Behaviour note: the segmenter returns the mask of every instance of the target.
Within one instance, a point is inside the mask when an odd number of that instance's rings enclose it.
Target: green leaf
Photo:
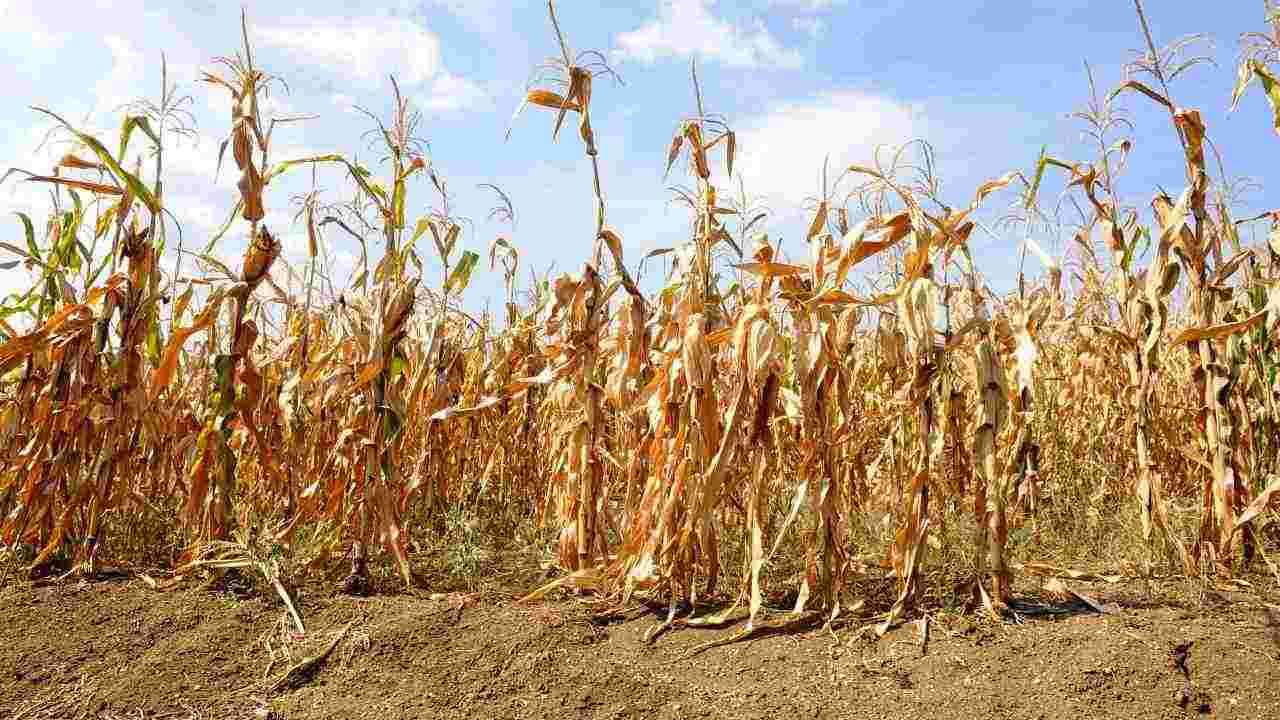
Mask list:
[[[367,169],[359,168],[363,172],[363,176],[358,176],[358,181],[365,190],[371,194],[375,195],[385,205],[387,201],[387,194],[385,188],[376,179],[372,179],[371,173]]]
[[[78,243],[74,236],[69,236],[64,243],[61,253],[61,264],[73,273],[79,273],[82,266],[82,258],[77,247]]]
[[[1273,125],[1276,132],[1280,134],[1280,80],[1261,62],[1253,61],[1253,70],[1259,79],[1272,107],[1274,117]]]
[[[100,264],[90,274],[86,282],[86,287],[90,287],[94,285],[103,272],[107,269],[111,258],[109,252],[102,260]]]
[[[161,143],[158,137],[151,127],[147,116],[127,116],[121,128],[119,151],[117,157],[123,159],[125,158],[129,140],[133,131],[140,128],[152,140],[156,147],[160,147]]]
[[[1151,242],[1149,229],[1144,226],[1139,226],[1136,232],[1133,240],[1126,249],[1123,258],[1122,267],[1128,270],[1134,257],[1143,255],[1149,247]],[[1142,251],[1138,252],[1139,243],[1142,245]]]
[[[55,119],[81,142],[92,150],[102,163],[107,167],[117,180],[123,182],[127,187],[132,195],[139,200],[153,213],[159,213],[160,205],[157,199],[138,177],[126,171],[98,139],[92,136],[77,130],[61,117],[47,109],[36,107],[34,109]]]
[[[239,281],[238,276],[229,268],[219,260],[207,254],[200,254],[196,256],[201,260],[213,266],[225,275],[233,282]]]
[[[1047,166],[1047,145],[1043,145],[1039,154],[1033,179],[1031,186],[1028,192],[1025,207],[1029,209],[1033,207]]]
[[[288,170],[302,165],[335,163],[344,165],[358,185],[369,195],[380,202],[380,207],[385,211],[387,203],[386,191],[376,183],[368,179],[371,175],[370,171],[345,159],[341,154],[329,154],[285,161],[272,168],[264,177],[264,184],[268,183],[273,178]]]
[[[0,319],[1,319],[20,313],[25,313],[35,318],[32,308],[39,296],[35,293],[32,288],[23,295],[17,293],[9,294],[0,304]]]
[[[240,215],[244,200],[240,199],[236,204],[227,220],[215,234],[211,239],[204,250],[205,255],[211,252],[217,243],[228,231]]]
[[[40,259],[40,252],[35,241],[34,227],[32,221],[29,216],[22,212],[14,211],[13,214],[18,216],[24,226],[25,238],[29,253],[32,257]]]
[[[390,404],[386,404],[384,408],[383,418],[385,439],[388,444],[392,443],[404,429],[404,422],[399,412]],[[391,453],[384,453],[381,465],[384,477],[389,484],[393,476],[390,471]]]
[[[403,228],[405,224],[405,207],[406,185],[403,178],[397,180],[395,184],[392,205],[392,215],[395,229]]]
[[[47,269],[42,279],[45,288],[41,298],[40,315],[45,318],[56,306],[57,302],[61,296],[61,289],[58,280],[59,275],[54,269]]]
[[[218,391],[216,395],[217,400],[214,404],[217,409],[218,415],[224,417],[228,416],[234,407],[233,371],[236,363],[230,354],[218,354],[214,362]]]
[[[1237,78],[1231,96],[1231,101],[1228,112],[1234,112],[1237,108],[1240,100],[1254,77],[1254,66],[1255,60],[1250,59],[1240,63],[1237,69]]]
[[[327,154],[325,155],[314,156],[283,161],[275,166],[264,175],[264,184],[268,182],[275,177],[282,174],[287,171],[299,166],[311,164],[315,164],[338,163],[345,164],[346,160],[340,154]]]
[[[79,273],[81,266],[81,257],[77,252],[78,236],[83,216],[83,206],[78,194],[71,192],[76,210],[65,212],[61,235],[62,245],[61,249],[62,263],[71,268],[73,273]]]
[[[410,244],[414,244],[431,228],[432,222],[431,218],[426,217],[418,219]]]
[[[467,287],[474,269],[478,263],[480,255],[466,250],[445,283],[444,290],[446,295],[456,290],[460,293]]]
[[[75,209],[71,212],[70,227],[73,235],[78,234],[81,225],[83,220],[84,210],[82,201],[78,193],[73,190],[69,190],[69,194],[71,195]]]
[[[1051,166],[1064,170],[1071,174],[1075,169],[1071,163],[1047,155],[1047,146],[1042,146],[1035,168],[1033,178],[1028,188],[1023,205],[1027,209],[1034,208],[1046,169]]]
[[[151,322],[149,328],[146,340],[147,351],[152,367],[159,367],[162,349],[159,332],[159,323]]]
[[[95,229],[94,236],[95,240],[101,239],[109,229],[112,221],[119,209],[119,204],[113,204],[105,211],[99,214],[95,222]]]

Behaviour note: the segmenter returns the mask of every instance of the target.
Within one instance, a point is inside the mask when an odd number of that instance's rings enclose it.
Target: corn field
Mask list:
[[[203,84],[230,109],[220,162],[239,177],[226,225],[207,247],[237,235],[252,239],[238,269],[219,264],[208,251],[174,251],[164,194],[165,105],[124,115],[118,144],[83,132],[51,110],[39,109],[76,147],[46,172],[11,170],[4,181],[45,183],[55,202],[43,224],[21,215],[22,239],[0,247],[39,278],[28,292],[6,302],[0,324],[0,541],[36,572],[62,561],[70,574],[94,576],[106,560],[125,566],[140,533],[173,538],[170,571],[238,567],[343,574],[346,592],[369,592],[372,566],[415,584],[414,547],[441,535],[456,508],[539,527],[560,574],[528,599],[565,588],[619,608],[641,597],[676,609],[719,594],[730,602],[692,621],[767,625],[766,592],[783,591],[795,610],[835,618],[859,602],[868,577],[884,576],[893,586],[885,627],[911,614],[947,572],[983,612],[1004,613],[1017,575],[1066,574],[1049,539],[1120,531],[1130,550],[1093,570],[1225,580],[1253,568],[1280,578],[1267,542],[1280,475],[1280,212],[1235,219],[1200,112],[1178,104],[1167,83],[1186,67],[1152,45],[1119,88],[1097,94],[1083,118],[1098,142],[1096,158],[1041,157],[946,204],[909,143],[875,166],[848,166],[815,202],[802,251],[787,253],[729,193],[740,148],[730,123],[702,107],[714,94],[692,77],[697,103],[676,124],[666,159],[669,174],[686,176],[690,235],[664,252],[670,272],[647,290],[609,217],[591,111],[616,93],[604,54],[572,51],[548,5],[554,52],[512,120],[517,133],[526,113],[553,114],[552,141],[579,144],[587,158],[579,191],[595,197],[595,236],[581,239],[581,268],[523,288],[517,242],[498,237],[483,254],[461,249],[462,223],[446,212],[411,217],[411,190],[446,191],[415,135],[418,117],[396,88],[392,116],[376,122],[386,161],[370,169],[340,154],[278,159],[261,97],[276,79],[254,62],[247,29],[236,54],[212,60]],[[997,199],[1011,200],[1013,226],[1041,217],[1043,179],[1060,175],[1086,212],[1061,258],[1026,242],[1035,273],[1020,272],[1015,292],[996,296],[972,258],[969,241]],[[1154,191],[1148,209],[1123,206],[1113,188],[1132,146],[1106,112],[1120,98],[1165,107],[1187,176],[1176,196]],[[263,221],[282,174],[321,171],[341,176],[352,201],[329,206],[316,193],[301,199],[296,220],[307,230],[310,257],[299,284],[279,285],[280,242]],[[1280,16],[1271,15],[1267,32],[1247,35],[1232,103],[1257,84],[1280,116]],[[360,273],[335,304],[319,302],[315,280],[324,245],[341,239],[361,246]],[[485,265],[506,280],[501,314],[473,316],[458,298]],[[1270,222],[1264,243],[1245,245],[1242,228]],[[151,167],[127,159],[140,144],[154,151]]]

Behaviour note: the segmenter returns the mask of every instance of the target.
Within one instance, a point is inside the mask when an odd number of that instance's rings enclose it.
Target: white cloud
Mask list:
[[[818,195],[824,158],[829,157],[831,174],[852,163],[872,164],[877,146],[899,144],[924,133],[924,118],[919,109],[889,98],[859,91],[829,92],[807,100],[782,102],[738,129],[739,153],[736,170],[742,177],[749,193],[764,196],[780,217],[796,211],[806,198]]]
[[[119,35],[112,34],[104,36],[103,40],[111,54],[113,64],[111,71],[95,85],[94,92],[98,102],[98,112],[113,113],[122,106],[138,98],[143,89],[139,85],[139,78],[143,76],[145,67],[143,56],[129,41]]]
[[[439,111],[451,111],[472,108],[485,107],[490,104],[490,98],[480,86],[467,79],[444,71],[435,78],[427,94],[418,103],[423,109]]]
[[[166,176],[179,175],[205,186],[217,187],[226,189],[233,188],[237,179],[234,172],[234,163],[228,152],[223,159],[222,172],[218,172],[218,150],[222,139],[214,137],[208,133],[220,132],[222,128],[210,127],[203,132],[193,137],[168,136],[165,143],[164,162]],[[213,181],[217,174],[217,183]]]
[[[330,66],[330,70],[343,79],[353,80],[367,87],[381,87],[393,73],[406,88],[427,88],[426,108],[436,110],[460,110],[484,104],[487,97],[483,90],[472,81],[448,72],[442,60],[440,38],[436,33],[411,20],[386,16],[367,16],[354,18],[296,18],[255,31],[263,43],[284,49],[301,61]],[[335,100],[346,95],[334,94]]]
[[[292,19],[277,25],[260,27],[255,33],[267,44],[288,50],[303,60],[332,65],[344,75],[370,84],[380,84],[393,72],[401,76],[408,85],[416,85],[430,79],[442,69],[439,37],[416,23],[385,17],[339,18]]]
[[[263,97],[259,107],[264,118],[283,118],[301,115],[291,101],[276,87],[272,93]]]
[[[616,40],[619,57],[652,64],[662,59],[695,56],[731,67],[749,68],[764,67],[796,69],[804,63],[799,51],[784,47],[758,19],[747,28],[716,16],[712,11],[716,0],[662,0],[657,17],[647,21],[635,30],[620,34]]]
[[[826,25],[825,21],[820,18],[813,18],[797,17],[792,19],[792,26],[794,30],[804,33],[815,39],[819,37],[825,29]]]
[[[44,62],[62,53],[71,33],[66,32],[65,25],[47,23],[37,16],[32,2],[0,0],[0,17],[4,18],[5,32],[8,39],[23,39],[23,43],[8,43],[2,52],[9,52],[11,57],[21,63],[17,69],[36,69]]]

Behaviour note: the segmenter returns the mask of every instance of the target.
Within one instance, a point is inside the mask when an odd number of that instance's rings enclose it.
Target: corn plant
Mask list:
[[[230,111],[219,162],[238,177],[225,224],[162,267],[174,220],[165,204],[166,144],[191,132],[182,94],[165,77],[159,101],[129,106],[112,145],[42,109],[68,147],[52,169],[10,171],[3,180],[47,187],[51,210],[41,223],[19,213],[4,259],[31,269],[35,283],[0,303],[0,537],[40,572],[59,565],[83,575],[130,562],[121,547],[174,547],[174,573],[255,569],[303,624],[286,581],[331,571],[352,594],[373,591],[381,550],[400,583],[410,584],[435,543],[460,543],[444,555],[455,571],[484,572],[480,538],[509,530],[563,572],[527,599],[564,587],[593,597],[600,614],[624,614],[639,600],[667,611],[646,635],[746,621],[727,641],[797,622],[838,623],[875,598],[875,583],[894,588],[871,626],[881,633],[932,603],[950,571],[984,611],[999,617],[1014,606],[1019,575],[1083,575],[1039,561],[1044,555],[1120,548],[1117,574],[1175,573],[1212,580],[1238,573],[1259,557],[1276,573],[1265,530],[1274,523],[1280,395],[1280,214],[1236,219],[1240,185],[1213,156],[1202,115],[1172,101],[1174,81],[1198,64],[1193,38],[1158,49],[1137,2],[1146,47],[1113,93],[1098,93],[1091,70],[1083,120],[1089,160],[1078,163],[1039,153],[1029,174],[1010,173],[980,185],[960,203],[945,199],[934,150],[917,139],[821,178],[800,243],[783,244],[735,166],[745,149],[692,65],[692,98],[664,149],[665,180],[689,212],[688,235],[630,267],[601,182],[598,80],[616,77],[599,52],[573,53],[548,2],[557,53],[536,75],[520,103],[551,113],[553,142],[571,119],[591,169],[592,223],[575,273],[524,272],[514,198],[492,184],[480,188],[509,227],[488,242],[488,271],[502,274],[501,311],[488,313],[463,297],[483,259],[468,247],[466,203],[428,158],[418,116],[392,77],[389,114],[367,113],[382,162],[376,172],[343,152],[282,159],[272,155],[274,131],[299,118],[267,118],[263,102],[279,81],[255,62],[244,16],[238,53],[215,60],[202,81]],[[1184,189],[1129,207],[1120,190],[1138,131],[1119,103],[1137,95],[1167,110],[1187,173]],[[1010,293],[994,293],[973,248],[994,196],[1018,189],[1006,223],[1045,268],[1039,278],[1020,268]],[[304,270],[295,274],[265,219],[282,204],[280,177],[309,171],[312,189],[293,198],[293,221],[308,236]],[[1248,35],[1232,104],[1256,81],[1276,108],[1277,14],[1269,7],[1268,32]],[[360,250],[352,278],[333,278],[326,259],[340,241]],[[235,237],[245,241],[239,268],[226,267],[215,251]],[[1097,537],[1063,547],[1048,544],[1084,526]],[[1042,233],[1070,233],[1052,256],[1040,247]],[[341,177],[336,199],[318,190],[321,173]],[[643,276],[647,260],[671,261],[663,277]],[[1248,246],[1246,231],[1272,223],[1261,245]],[[1053,208],[1045,185],[1060,177],[1064,186]]]

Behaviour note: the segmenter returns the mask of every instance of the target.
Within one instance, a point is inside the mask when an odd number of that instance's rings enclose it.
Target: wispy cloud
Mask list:
[[[663,0],[659,7],[657,16],[643,23],[638,29],[620,34],[616,37],[617,56],[651,65],[663,59],[695,56],[730,67],[745,68],[765,67],[795,69],[803,66],[803,58],[797,50],[785,47],[758,19],[744,26],[715,15],[715,0]]]

